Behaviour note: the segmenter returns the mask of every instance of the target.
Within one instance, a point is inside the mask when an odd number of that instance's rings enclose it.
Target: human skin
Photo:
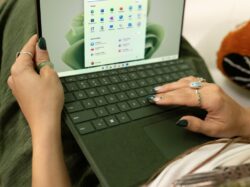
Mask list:
[[[48,61],[49,57],[46,50],[42,50],[38,47],[37,42],[38,38],[35,34],[28,42],[21,51],[27,51],[35,54],[35,58],[33,60],[28,54],[21,54],[17,59],[11,69],[11,74],[8,80],[8,84],[20,107],[28,123],[31,130],[33,151],[32,162],[32,187],[48,187],[53,186],[67,187],[71,185],[64,161],[63,154],[61,136],[61,112],[63,107],[64,95],[62,86],[56,72],[49,66],[46,66],[41,69],[40,74],[36,72],[34,67],[41,62]]]
[[[208,113],[205,119],[203,120],[193,116],[183,116],[180,120],[186,120],[187,124],[185,128],[194,132],[201,133],[213,137],[234,137],[239,136],[246,137],[250,137],[250,108],[245,108],[240,105],[224,92],[220,87],[215,84],[207,83],[203,83],[203,87],[199,90],[202,98],[201,108],[205,109]],[[191,76],[179,80],[179,81],[161,86],[155,88],[156,94],[153,98],[153,101],[158,105],[180,105],[196,107],[199,106],[198,97],[196,94],[194,89],[190,88],[189,83],[197,81],[197,78]]]

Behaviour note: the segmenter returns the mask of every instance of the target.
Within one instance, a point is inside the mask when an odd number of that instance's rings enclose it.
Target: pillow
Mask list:
[[[250,21],[247,22],[239,26],[234,30],[229,33],[224,39],[221,45],[217,55],[217,66],[225,76],[235,83],[247,89],[250,89]]]

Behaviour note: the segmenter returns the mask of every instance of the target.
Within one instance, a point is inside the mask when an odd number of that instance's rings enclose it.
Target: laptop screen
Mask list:
[[[119,68],[158,62],[177,59],[179,54],[180,39],[182,28],[184,0],[127,0],[125,1],[117,0],[40,0],[40,5],[42,34],[46,39],[51,61],[54,63],[55,69],[61,76],[100,71]]]

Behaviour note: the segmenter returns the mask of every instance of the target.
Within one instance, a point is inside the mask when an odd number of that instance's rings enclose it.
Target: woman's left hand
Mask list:
[[[41,49],[37,43],[38,39],[35,34],[26,44],[21,51],[25,53],[20,54],[17,58],[11,69],[11,74],[8,80],[8,84],[13,94],[16,98],[18,103],[30,126],[32,134],[37,132],[38,134],[45,130],[54,129],[56,130],[61,128],[57,126],[61,124],[61,112],[63,107],[64,99],[63,89],[60,81],[56,72],[51,67],[47,65],[43,67],[39,73],[36,72],[35,67],[42,62],[49,61],[49,57],[48,53],[46,49],[46,44],[43,38],[39,40],[43,49]],[[31,53],[26,55],[25,52]],[[33,59],[31,56],[33,53]]]

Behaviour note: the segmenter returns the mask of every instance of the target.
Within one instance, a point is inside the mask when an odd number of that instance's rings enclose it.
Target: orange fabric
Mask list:
[[[222,63],[223,63],[223,59],[225,56],[230,54],[233,53],[239,54],[245,56],[250,56],[250,21],[249,21],[241,25],[231,32],[225,37],[217,54],[217,67],[225,74]]]

